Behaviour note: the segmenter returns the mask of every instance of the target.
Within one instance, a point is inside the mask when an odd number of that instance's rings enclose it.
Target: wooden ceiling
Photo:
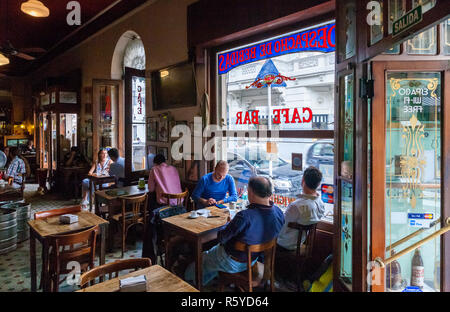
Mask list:
[[[24,13],[20,10],[21,4],[27,0],[0,0],[0,47],[5,46],[9,41],[14,48],[36,58],[30,61],[14,56],[10,56],[10,65],[0,66],[0,76],[23,76],[92,35],[98,31],[134,9],[148,1],[149,0],[78,0],[81,7],[81,26],[69,26],[66,20],[69,12],[66,7],[70,0],[40,0],[50,9],[50,16],[45,18],[35,18]],[[43,49],[47,52],[36,52]],[[29,48],[40,48],[33,50]]]

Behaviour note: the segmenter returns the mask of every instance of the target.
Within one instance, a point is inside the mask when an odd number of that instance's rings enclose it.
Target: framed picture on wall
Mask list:
[[[148,117],[147,120],[147,141],[157,141],[158,139],[157,135],[158,127],[158,120],[155,118]]]
[[[169,162],[168,153],[168,147],[162,147],[160,145],[157,149],[157,154],[161,154],[164,155],[165,159],[166,159],[167,163],[171,163]]]
[[[194,155],[192,155],[190,160],[185,159],[185,179],[188,181],[194,182],[198,182],[200,177],[200,160],[194,160]]]
[[[171,164],[176,167],[182,168],[183,166],[183,158],[184,158],[183,156],[181,160],[176,160],[172,158],[171,160]],[[182,145],[179,149],[179,153],[183,154],[183,147]],[[171,141],[171,145],[170,146],[172,147],[174,143],[176,140],[176,139]]]
[[[169,123],[168,116],[166,115],[162,115],[159,120],[158,127],[158,141],[163,142],[168,142],[169,136]]]

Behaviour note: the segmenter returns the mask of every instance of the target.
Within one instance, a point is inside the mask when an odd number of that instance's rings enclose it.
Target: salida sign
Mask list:
[[[218,55],[218,74],[224,74],[238,66],[260,60],[295,52],[308,51],[330,52],[335,51],[335,23],[292,34],[269,41],[256,44],[255,45],[222,53]]]
[[[288,108],[284,109],[273,109],[272,116],[273,116],[272,121],[273,124],[290,123],[308,123],[312,121],[313,114],[311,109],[307,107],[301,108],[294,108],[292,111],[292,116],[289,111],[292,110]],[[252,110],[254,111],[241,112],[237,112],[236,117],[236,124],[259,124],[259,110]]]

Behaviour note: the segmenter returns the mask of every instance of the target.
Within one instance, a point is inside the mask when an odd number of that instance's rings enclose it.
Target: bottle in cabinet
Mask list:
[[[423,288],[424,284],[424,269],[423,260],[421,255],[420,248],[417,248],[412,259],[411,271],[411,286],[416,286],[422,288]]]

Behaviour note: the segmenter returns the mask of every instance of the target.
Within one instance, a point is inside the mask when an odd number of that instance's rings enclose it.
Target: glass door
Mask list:
[[[50,151],[49,143],[50,145],[49,139],[48,120],[47,118],[48,114],[46,113],[41,113],[39,116],[39,129],[40,141],[39,139],[40,145],[39,153],[40,155],[40,168],[47,169],[49,168],[49,149]]]
[[[374,212],[372,216],[372,260],[381,263],[377,284],[371,286],[373,291],[401,291],[412,289],[428,292],[443,291],[442,277],[446,274],[443,262],[447,256],[442,250],[450,244],[442,235],[445,230],[449,203],[443,200],[446,163],[443,159],[443,152],[448,145],[444,133],[443,123],[448,122],[448,115],[444,109],[443,97],[445,68],[438,63],[428,62],[417,63],[397,62],[386,63],[374,62],[375,82],[375,93],[373,109],[373,188],[372,205]]]
[[[146,166],[146,154],[145,150],[146,142],[146,86],[145,71],[129,68],[125,68],[125,154],[125,170],[127,179],[137,179],[145,174]]]

